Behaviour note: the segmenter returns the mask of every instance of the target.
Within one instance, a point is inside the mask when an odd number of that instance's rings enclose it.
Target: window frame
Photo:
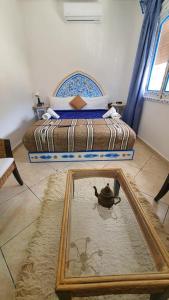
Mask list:
[[[163,93],[169,93],[169,91],[166,91],[167,86],[169,81],[169,61],[168,64],[167,69],[168,69],[166,73],[167,73],[166,76],[165,84],[164,85],[164,89]]]
[[[158,99],[160,102],[160,99],[165,99],[169,101],[169,91],[164,90],[166,89],[169,78],[169,60],[168,60],[165,73],[163,79],[161,86],[161,88],[159,91],[151,90],[148,89],[151,78],[152,71],[154,66],[154,64],[158,51],[159,43],[163,25],[168,19],[169,21],[169,11],[167,15],[160,23],[160,25],[155,38],[154,45],[152,52],[152,57],[150,60],[150,69],[148,74],[148,78],[146,86],[145,97],[154,97]]]

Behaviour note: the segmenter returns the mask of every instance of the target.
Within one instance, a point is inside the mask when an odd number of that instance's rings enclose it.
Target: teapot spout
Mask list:
[[[95,191],[95,196],[98,198],[99,195],[98,194],[96,186],[93,186],[93,187]]]

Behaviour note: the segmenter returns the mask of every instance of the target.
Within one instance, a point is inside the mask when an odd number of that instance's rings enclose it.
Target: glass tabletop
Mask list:
[[[127,274],[138,274],[153,272],[157,271],[156,265],[146,240],[138,222],[134,212],[122,187],[120,187],[118,198],[113,199],[118,203],[110,208],[110,209],[99,204],[97,195],[100,195],[100,191],[109,183],[110,188],[114,193],[114,179],[102,177],[92,177],[88,178],[77,179],[73,181],[73,192],[70,201],[68,221],[68,232],[66,242],[67,248],[66,259],[65,278],[114,275]],[[96,186],[96,196],[94,187],[92,186]]]

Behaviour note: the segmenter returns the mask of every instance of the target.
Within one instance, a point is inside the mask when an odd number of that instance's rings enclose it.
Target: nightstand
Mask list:
[[[37,120],[38,120],[42,119],[42,115],[48,111],[46,110],[50,107],[46,105],[39,106],[35,105],[32,107],[32,108],[34,112],[35,118]]]
[[[122,115],[126,105],[124,102],[119,103],[115,102],[111,102],[113,103],[109,103],[109,108],[113,107],[112,106],[116,109],[117,113],[120,113],[118,114]]]

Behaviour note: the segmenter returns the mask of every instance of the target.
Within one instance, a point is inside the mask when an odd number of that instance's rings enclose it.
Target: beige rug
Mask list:
[[[55,175],[52,175],[49,180],[47,189],[45,192],[44,199],[41,211],[41,214],[37,222],[37,229],[29,246],[27,258],[23,265],[22,269],[19,275],[16,287],[16,300],[57,300],[58,298],[55,292],[56,267],[60,235],[60,228],[62,216],[64,195],[66,178],[66,172],[59,172]],[[140,193],[133,182],[129,179],[131,184],[135,192],[139,198],[147,213],[152,220],[152,222],[158,231],[161,238],[169,250],[169,236],[165,233],[163,228],[158,219],[154,214],[151,206],[145,198]],[[102,300],[114,300],[118,299],[129,300],[135,300],[137,299],[142,300],[149,299],[149,295],[113,295],[111,296],[90,297],[91,300],[95,299]],[[112,218],[116,218],[120,212],[118,208]],[[103,219],[104,217],[104,211],[99,211]],[[77,198],[79,199],[80,195],[78,193]],[[80,184],[79,186],[79,191],[81,191]],[[144,261],[144,257],[142,254],[142,258]],[[139,245],[135,245],[139,248]]]

